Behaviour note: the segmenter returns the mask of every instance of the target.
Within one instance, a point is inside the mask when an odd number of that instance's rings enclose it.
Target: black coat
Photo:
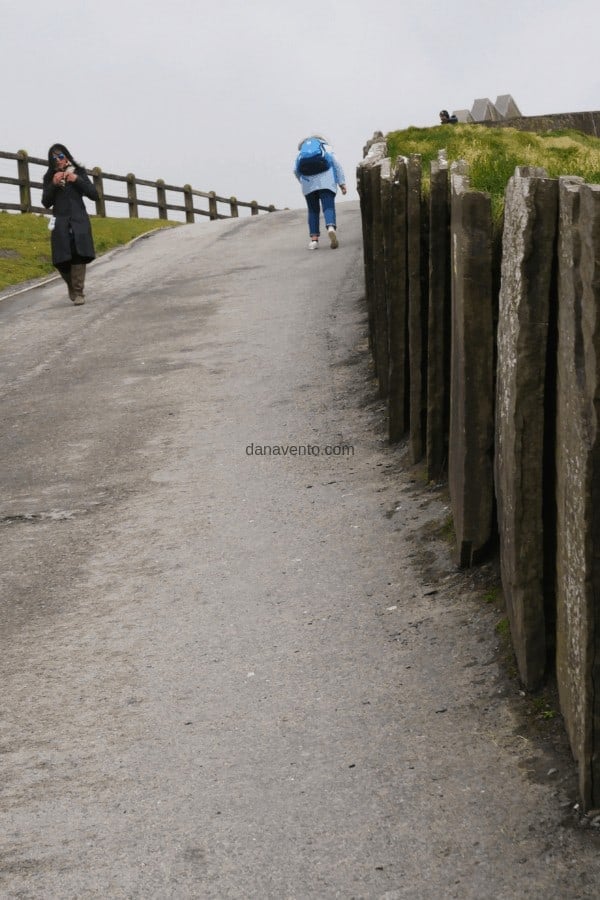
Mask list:
[[[65,186],[55,185],[52,181],[54,173],[50,169],[44,176],[42,203],[45,208],[51,209],[56,221],[51,236],[52,261],[55,266],[71,261],[74,247],[76,253],[84,263],[95,259],[95,252],[89,217],[83,201],[83,195],[93,200],[98,199],[97,191],[82,167],[76,167],[75,172],[78,176],[76,182],[69,182]]]

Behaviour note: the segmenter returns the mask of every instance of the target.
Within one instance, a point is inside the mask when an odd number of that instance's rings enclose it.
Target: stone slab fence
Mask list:
[[[238,217],[240,208],[248,208],[251,215],[258,215],[260,211],[269,212],[277,211],[275,206],[260,205],[255,201],[240,201],[234,196],[227,198],[218,195],[213,191],[205,192],[194,189],[190,185],[176,186],[166,183],[161,179],[154,181],[137,178],[134,174],[120,175],[103,172],[99,167],[85,170],[92,180],[98,192],[98,199],[95,203],[97,216],[106,218],[106,203],[126,204],[128,217],[139,218],[141,208],[152,208],[158,210],[158,219],[169,220],[169,211],[183,213],[186,223],[194,223],[196,216],[207,217],[212,220]],[[32,191],[41,192],[43,185],[42,180],[32,180],[30,166],[47,170],[47,159],[32,157],[23,149],[15,153],[0,151],[0,159],[9,160],[16,162],[16,177],[0,176],[0,184],[11,185],[18,188],[19,203],[0,202],[0,210],[48,214],[48,210],[41,206],[41,199],[35,204]],[[125,194],[107,193],[107,182],[124,184]],[[150,189],[155,195],[155,200],[144,199],[137,188]],[[205,206],[198,206],[198,199],[205,201]],[[223,212],[223,205],[227,206],[227,212]],[[172,202],[177,198],[184,202]]]
[[[535,692],[555,667],[562,713],[578,770],[583,809],[600,809],[600,311],[600,187],[569,176],[551,180],[543,169],[518,166],[506,189],[503,229],[494,228],[489,195],[470,188],[467,165],[460,161],[448,163],[443,153],[432,166],[428,196],[421,191],[421,159],[417,156],[389,160],[384,138],[372,142],[357,170],[363,229],[369,338],[380,395],[386,400],[390,443],[405,439],[411,463],[423,465],[429,480],[447,481],[456,538],[455,553],[458,566],[473,566],[498,548],[502,583],[516,660],[523,686]]]

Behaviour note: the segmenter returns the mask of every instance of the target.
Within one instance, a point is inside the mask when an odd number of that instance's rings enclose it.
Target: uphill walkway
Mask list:
[[[1,898],[197,898],[442,900],[446,898],[597,898],[600,866],[596,834],[579,828],[573,815],[575,773],[559,737],[530,729],[520,713],[518,691],[503,671],[495,627],[498,611],[482,602],[474,575],[455,572],[440,533],[448,516],[442,491],[427,488],[406,465],[402,448],[389,448],[367,348],[358,204],[340,203],[340,249],[308,252],[303,210],[164,231],[97,261],[89,270],[86,306],[72,308],[59,281],[0,300],[0,344],[2,493],[0,497],[1,680],[0,891]]]

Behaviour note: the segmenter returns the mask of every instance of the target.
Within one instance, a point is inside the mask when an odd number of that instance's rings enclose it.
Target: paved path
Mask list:
[[[252,898],[282,900],[596,897],[600,868],[596,835],[578,830],[565,812],[573,802],[573,769],[550,741],[526,730],[499,664],[494,611],[480,601],[475,580],[452,571],[446,544],[434,535],[447,516],[442,493],[426,489],[405,466],[401,449],[389,449],[368,365],[358,205],[340,204],[340,249],[307,252],[303,211],[188,227],[154,236],[98,261],[89,271],[87,305],[72,309],[59,282],[0,301],[0,372],[2,396],[0,531],[2,718],[0,736],[0,897],[12,898]]]

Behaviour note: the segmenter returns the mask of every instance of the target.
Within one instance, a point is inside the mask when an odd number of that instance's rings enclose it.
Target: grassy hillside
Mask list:
[[[600,183],[600,140],[575,131],[559,131],[542,134],[523,132],[510,128],[490,128],[480,125],[459,124],[424,128],[413,128],[392,132],[387,137],[390,158],[394,159],[399,155],[421,154],[423,158],[424,187],[427,191],[430,161],[437,159],[438,150],[446,148],[449,162],[463,158],[469,163],[472,188],[490,193],[495,217],[502,215],[504,188],[518,165],[542,166],[552,178],[561,175],[576,175],[591,183]]]
[[[50,236],[47,228],[48,218],[41,215],[0,212],[0,290],[15,284],[44,276],[56,271],[51,263]],[[125,243],[142,234],[159,227],[174,227],[177,223],[151,219],[109,218],[99,218],[93,217],[91,221],[96,251],[98,255]]]

